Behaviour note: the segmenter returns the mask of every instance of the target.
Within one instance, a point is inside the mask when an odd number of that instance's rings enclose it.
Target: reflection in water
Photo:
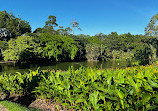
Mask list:
[[[43,64],[20,64],[16,65],[18,64],[8,63],[4,64],[0,64],[0,73],[4,72],[9,73],[23,72],[27,72],[30,70],[28,69],[35,70],[36,70],[39,66],[41,70],[68,70],[69,66],[70,68],[72,65],[75,70],[82,66],[87,67],[98,68],[103,69],[108,68],[125,67],[127,66],[127,62],[125,61],[108,61],[104,62],[106,61],[97,62],[93,61],[94,62],[81,61],[83,62],[58,62]]]

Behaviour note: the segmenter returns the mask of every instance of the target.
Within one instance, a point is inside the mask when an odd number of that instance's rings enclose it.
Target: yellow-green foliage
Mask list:
[[[31,90],[32,92],[37,85],[38,87],[38,82],[39,82],[42,76],[43,76],[45,75],[41,73],[43,72],[39,72],[39,70],[33,71],[29,70],[31,71],[28,73],[22,74],[18,72],[15,74],[7,74],[5,73],[0,75],[0,91],[3,92],[11,94],[19,94],[19,95],[31,93]]]
[[[140,67],[135,67],[123,69],[114,69],[100,70],[88,68],[81,68],[78,70],[74,71],[73,69],[69,69],[69,71],[65,72],[51,72],[48,78],[49,79],[44,78],[34,92],[40,97],[45,98],[55,98],[52,100],[56,102],[60,102],[65,106],[69,106],[69,108],[79,109],[84,110],[141,110],[156,109],[157,107],[158,93],[157,94],[158,84],[157,76],[158,72],[158,68],[154,66],[142,66]]]
[[[5,50],[3,54],[5,62],[6,61],[10,60],[15,61],[17,61],[23,59],[30,58],[31,56],[40,54],[42,51],[41,47],[39,46],[41,45],[33,41],[34,38],[29,36],[20,36],[18,37],[16,38],[18,39],[12,39],[8,41],[8,49]]]
[[[158,72],[158,68],[155,66],[139,66],[123,69],[108,69],[102,70],[87,68],[82,67],[76,71],[71,68],[67,71],[62,72],[36,71],[31,71],[25,79],[30,82],[25,83],[29,85],[25,85],[25,89],[29,89],[28,86],[34,83],[35,84],[30,87],[34,88],[31,91],[36,94],[36,98],[46,98],[51,100],[55,102],[62,103],[63,107],[72,108],[76,110],[134,110],[156,110],[158,107],[158,76],[157,78]],[[15,88],[15,82],[8,90],[5,84],[14,83],[4,74],[0,76],[1,83],[0,81],[1,87],[5,90],[12,91],[12,88]],[[21,81],[17,77],[15,81]],[[4,80],[9,80],[9,82],[1,81]],[[39,78],[37,79],[31,79],[33,78]],[[25,90],[22,91],[25,92]]]
[[[44,44],[45,42],[45,47],[43,49],[43,55],[44,57],[48,57],[49,59],[53,57],[57,60],[56,61],[60,60],[62,58],[64,60],[68,60],[66,59],[71,58],[72,61],[74,59],[76,55],[78,50],[77,43],[78,42],[76,42],[71,38],[67,36],[53,35],[49,33],[43,33],[45,34],[41,34],[41,40]]]

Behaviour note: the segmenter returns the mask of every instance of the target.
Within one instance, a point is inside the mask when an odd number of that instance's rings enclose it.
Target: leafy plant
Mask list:
[[[5,93],[9,92],[9,94],[26,94],[30,93],[35,94],[37,98],[49,99],[53,102],[60,103],[63,107],[67,109],[82,110],[137,110],[156,110],[158,103],[158,91],[157,93],[158,85],[158,77],[157,79],[158,72],[158,68],[155,66],[149,65],[151,66],[141,66],[133,67],[122,69],[110,69],[100,70],[89,68],[81,67],[77,70],[75,70],[71,66],[68,71],[58,72],[42,71],[36,70],[38,71],[31,71],[28,73],[23,74],[19,73],[13,74],[5,74],[0,75],[0,85],[1,91]]]

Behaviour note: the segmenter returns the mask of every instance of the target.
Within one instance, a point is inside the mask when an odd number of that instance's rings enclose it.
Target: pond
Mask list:
[[[22,72],[27,72],[30,70],[28,69],[35,70],[36,70],[39,66],[41,70],[66,70],[70,67],[73,66],[74,69],[77,69],[82,66],[86,67],[99,68],[105,69],[106,68],[113,68],[120,67],[118,68],[127,67],[128,63],[125,61],[109,61],[93,62],[83,61],[81,62],[57,62],[40,64],[22,64],[6,63],[0,64],[0,73],[4,73],[2,72],[9,73],[14,73],[19,72],[24,73]]]

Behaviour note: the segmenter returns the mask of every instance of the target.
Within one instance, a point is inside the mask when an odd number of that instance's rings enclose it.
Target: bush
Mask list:
[[[34,57],[41,54],[42,50],[42,47],[41,49],[40,44],[36,43],[33,38],[34,37],[26,36],[21,36],[16,39],[13,39],[9,40],[8,44],[8,46],[9,44],[8,49],[5,50],[3,54],[5,62],[6,61],[10,60],[15,61],[24,61]]]

